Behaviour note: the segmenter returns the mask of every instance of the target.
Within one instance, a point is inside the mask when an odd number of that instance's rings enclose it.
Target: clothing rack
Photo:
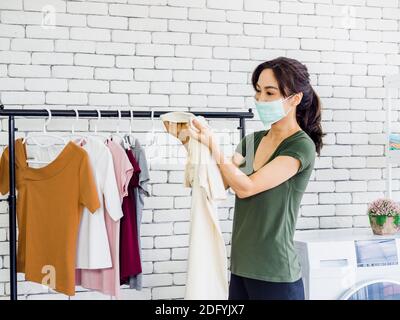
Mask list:
[[[2,105],[0,105],[0,117],[4,116],[8,118],[8,136],[9,158],[9,195],[8,199],[9,209],[9,239],[10,261],[10,300],[17,300],[17,254],[16,245],[17,241],[16,236],[16,193],[15,170],[15,131],[18,131],[15,127],[15,117],[45,117],[49,116],[47,109],[7,109]],[[132,111],[128,110],[124,111],[112,110],[75,110],[77,109],[63,110],[57,109],[55,110],[49,110],[52,117],[88,117],[92,118],[100,116],[102,118],[117,118],[115,117],[127,118],[134,117],[134,119],[141,118],[160,117],[160,115],[171,111]],[[244,138],[246,132],[245,119],[250,119],[254,117],[251,108],[246,112],[192,112],[193,114],[202,116],[206,118],[215,118],[238,119],[240,125],[236,128],[241,131],[241,138]]]

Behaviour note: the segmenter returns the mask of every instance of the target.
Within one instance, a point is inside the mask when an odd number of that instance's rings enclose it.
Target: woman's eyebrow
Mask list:
[[[264,89],[274,89],[278,90],[278,88],[273,86],[264,86]],[[260,87],[258,84],[256,85],[259,87]]]

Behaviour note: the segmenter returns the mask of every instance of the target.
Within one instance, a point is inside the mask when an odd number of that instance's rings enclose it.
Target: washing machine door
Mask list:
[[[389,280],[382,279],[380,280],[375,280],[359,284],[348,290],[341,298],[341,300],[400,300],[400,282]]]

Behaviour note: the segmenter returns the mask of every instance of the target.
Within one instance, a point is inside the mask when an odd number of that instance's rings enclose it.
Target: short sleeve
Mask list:
[[[246,156],[246,137],[242,138],[238,144],[235,149],[235,153],[236,152],[240,154],[244,157]]]
[[[99,197],[96,186],[94,177],[93,170],[89,162],[89,158],[87,153],[83,149],[84,155],[81,162],[79,173],[79,202],[84,206],[89,209],[90,212],[94,213],[100,206]]]
[[[249,157],[250,159],[254,154],[254,152],[256,137],[257,136],[263,132],[260,131],[258,132],[254,132],[247,135],[243,138],[242,138],[238,144],[235,149],[235,152],[240,154],[241,155],[245,158]]]
[[[139,192],[142,192],[145,196],[149,196],[148,182],[150,181],[150,177],[148,167],[148,165],[144,149],[141,148],[139,152],[139,160],[138,158],[139,165],[140,169],[141,167],[141,172],[139,176]]]
[[[315,158],[316,154],[316,150],[315,145],[313,141],[307,138],[301,138],[297,139],[292,142],[279,152],[278,156],[290,156],[299,160],[300,162],[300,167],[298,171],[299,173],[311,165],[314,165]]]
[[[9,156],[8,147],[6,147],[3,152],[0,161],[0,192],[3,196],[9,192]]]
[[[132,164],[133,168],[133,173],[135,178],[132,181],[132,177],[129,185],[130,186],[135,188],[139,187],[139,177],[141,173],[141,169],[134,155],[132,150],[130,150],[128,151],[130,155],[129,158]]]
[[[253,165],[255,150],[254,151],[255,146],[255,142],[256,132],[254,132],[247,135],[243,138],[241,140],[237,146],[235,150],[235,155],[233,156],[233,160],[237,152],[239,154],[244,158],[240,159],[237,159],[239,165],[239,169],[244,173],[249,176],[253,171]]]
[[[121,191],[121,197],[123,198],[128,195],[128,188],[129,184],[134,172],[134,169],[128,158],[126,154],[124,154],[124,158],[121,162],[122,165],[120,174],[122,179],[121,180],[121,186],[119,186]]]
[[[117,183],[120,199],[121,205],[124,197],[128,195],[128,186],[131,179],[133,175],[133,167],[129,160],[129,159],[124,149],[119,145],[111,141],[108,141],[107,144],[112,156]]]

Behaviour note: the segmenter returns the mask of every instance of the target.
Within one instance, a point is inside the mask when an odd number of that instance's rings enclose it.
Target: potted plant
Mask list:
[[[384,198],[375,200],[368,205],[368,213],[370,224],[374,234],[381,235],[391,234],[395,233],[399,230],[400,224],[400,206],[394,201],[390,199]]]

